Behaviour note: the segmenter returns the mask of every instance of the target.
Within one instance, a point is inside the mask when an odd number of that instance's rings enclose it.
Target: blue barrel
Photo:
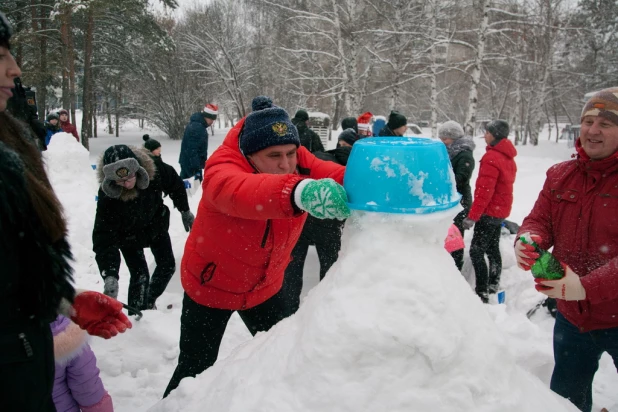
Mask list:
[[[449,209],[458,205],[462,197],[457,193],[455,178],[445,145],[439,141],[423,138],[391,137],[377,137],[358,140],[354,145],[346,168],[344,183],[351,209],[389,213],[423,214]]]

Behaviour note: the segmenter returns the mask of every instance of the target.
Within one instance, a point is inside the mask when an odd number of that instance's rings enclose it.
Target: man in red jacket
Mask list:
[[[60,125],[62,129],[64,132],[72,134],[76,139],[79,143],[79,138],[76,127],[69,121],[69,115],[67,110],[65,109],[61,109],[58,113],[60,120]]]
[[[484,138],[487,144],[486,153],[480,161],[479,173],[476,183],[473,203],[466,219],[461,223],[465,230],[474,227],[474,231],[469,254],[476,274],[476,292],[483,302],[487,304],[489,295],[498,291],[502,267],[502,263],[499,245],[501,226],[505,218],[509,216],[513,201],[513,187],[517,169],[514,159],[518,152],[508,138],[509,130],[509,124],[502,120],[494,120],[487,124]],[[486,254],[489,262],[489,270],[485,261]]]
[[[596,92],[584,106],[581,117],[581,134],[576,142],[577,158],[551,167],[547,172],[547,179],[534,207],[521,226],[518,238],[527,233],[543,249],[553,248],[552,254],[565,265],[565,277],[551,281],[538,279],[537,290],[559,301],[554,332],[554,353],[555,365],[551,380],[551,389],[572,402],[583,411],[590,411],[592,406],[592,384],[602,352],[608,352],[618,367],[618,87]],[[518,264],[523,270],[529,270],[537,255],[518,240],[515,245]]]
[[[283,109],[272,105],[271,100],[262,96],[253,100],[253,112],[239,122],[230,130],[223,143],[207,161],[204,175],[203,192],[196,218],[186,244],[181,266],[181,281],[185,291],[181,321],[180,352],[178,365],[164,395],[168,395],[184,377],[198,375],[216,362],[220,343],[230,317],[236,310],[252,334],[269,329],[289,313],[285,294],[279,292],[290,257],[308,214],[321,219],[327,218],[346,219],[350,213],[342,184],[345,168],[334,163],[319,160],[300,144],[298,132]]]

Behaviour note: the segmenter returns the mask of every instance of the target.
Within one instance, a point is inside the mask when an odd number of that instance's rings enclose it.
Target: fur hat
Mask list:
[[[388,119],[387,126],[392,130],[394,130],[403,126],[407,125],[407,120],[405,116],[396,111],[391,111],[391,112]]]
[[[249,155],[269,147],[278,145],[293,144],[299,147],[300,141],[297,129],[290,121],[289,116],[285,110],[272,104],[272,101],[263,102],[260,110],[254,111],[247,116],[241,133],[239,139],[239,145],[241,152],[245,155]]]
[[[354,143],[360,139],[360,137],[354,129],[350,128],[348,128],[341,132],[338,138],[338,140],[340,140],[344,141],[350,145],[352,146]]]
[[[374,115],[370,112],[366,112],[364,113],[358,117],[358,129],[364,131],[371,131],[371,119]]]
[[[604,89],[595,93],[586,103],[582,111],[580,121],[587,116],[597,116],[605,118],[618,126],[618,87]]]
[[[504,138],[508,137],[510,129],[509,125],[506,121],[498,119],[491,121],[487,124],[485,128],[496,140],[500,140]]]
[[[5,15],[0,11],[0,45],[8,48],[10,44],[9,42],[12,35],[12,28]]]
[[[136,175],[136,187],[141,190],[146,189],[149,185],[150,180],[147,172],[140,164],[137,157],[129,147],[125,145],[116,145],[108,148],[104,153],[102,158],[104,179],[101,184],[101,188],[109,197],[119,199],[124,188],[114,183],[118,180],[126,180]]]
[[[459,123],[455,121],[450,120],[441,124],[438,130],[438,138],[442,140],[447,139],[451,139],[456,140],[464,137],[464,131],[462,127]]]
[[[157,140],[153,139],[152,140],[148,134],[144,134],[143,137],[144,142],[145,140],[144,147],[151,152],[161,147],[161,145]]]
[[[51,112],[47,115],[46,120],[48,122],[53,119],[59,120],[59,116],[58,113],[55,112]]]
[[[352,117],[347,117],[342,120],[341,125],[341,126],[344,131],[347,129],[354,129],[357,133],[358,131],[358,124],[356,118]]]
[[[299,109],[295,114],[294,119],[303,122],[301,121],[305,121],[309,120],[309,116],[307,111],[302,109]]]
[[[218,106],[213,104],[208,103],[204,108],[202,112],[204,116],[205,117],[214,120],[216,120],[218,113]]]

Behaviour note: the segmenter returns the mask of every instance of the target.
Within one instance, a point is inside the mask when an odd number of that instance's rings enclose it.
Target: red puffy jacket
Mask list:
[[[79,138],[76,127],[71,123],[67,121],[68,122],[60,122],[60,126],[64,132],[72,134],[76,139],[79,143]]]
[[[580,277],[586,292],[586,299],[582,301],[570,301],[558,300],[558,309],[563,316],[583,331],[618,327],[618,153],[606,159],[598,161],[591,161],[577,140],[576,146],[579,158],[552,166],[547,172],[547,177],[543,188],[530,214],[525,218],[518,235],[528,232],[539,235],[543,240],[539,246],[545,250],[553,246],[553,254],[562,262],[570,266]]]
[[[235,310],[249,309],[265,301],[277,293],[281,288],[285,269],[291,260],[291,252],[299,237],[306,218],[306,213],[296,213],[292,204],[291,195],[294,188],[303,177],[298,174],[258,174],[239,150],[239,135],[244,123],[244,118],[230,130],[223,143],[207,161],[204,175],[203,192],[195,221],[186,243],[181,265],[181,280],[184,289],[191,299],[202,305],[215,308]],[[345,168],[335,163],[319,160],[303,147],[299,147],[297,154],[298,169],[303,176],[317,179],[330,177],[342,185]]]
[[[474,200],[468,216],[471,220],[478,221],[483,214],[497,218],[507,218],[510,214],[513,201],[513,187],[517,170],[514,158],[518,153],[510,140],[504,138],[494,146],[487,145],[486,153],[480,161],[479,174],[475,186]]]

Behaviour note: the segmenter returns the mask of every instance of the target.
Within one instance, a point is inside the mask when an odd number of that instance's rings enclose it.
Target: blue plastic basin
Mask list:
[[[424,214],[451,208],[459,204],[461,196],[457,193],[455,179],[446,148],[441,142],[425,138],[391,137],[363,138],[354,144],[347,165],[344,180],[344,184],[348,197],[350,209],[390,213]]]

